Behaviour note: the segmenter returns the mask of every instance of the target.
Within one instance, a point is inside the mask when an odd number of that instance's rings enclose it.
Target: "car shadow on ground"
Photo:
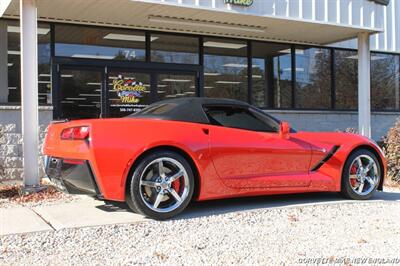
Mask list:
[[[257,209],[264,210],[279,208],[288,208],[305,206],[353,203],[377,202],[382,201],[400,201],[400,192],[377,192],[369,201],[357,201],[345,199],[338,193],[310,193],[300,194],[278,195],[238,198],[215,200],[199,202],[192,202],[183,213],[174,218],[175,220],[196,218],[200,217],[224,214],[233,212],[257,210]],[[107,202],[103,205],[97,206],[96,208],[109,212],[131,212],[129,208],[125,203],[115,202]]]

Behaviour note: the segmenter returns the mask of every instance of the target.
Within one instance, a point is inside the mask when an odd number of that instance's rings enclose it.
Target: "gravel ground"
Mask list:
[[[370,202],[307,206],[282,209],[269,209],[237,212],[197,218],[172,220],[163,222],[151,221],[136,224],[107,226],[92,228],[68,229],[52,232],[7,236],[0,238],[0,265],[118,265],[127,264],[202,265],[253,264],[257,265],[317,263],[334,262],[343,258],[356,259],[376,259],[374,264],[382,263],[384,259],[393,259],[389,262],[400,264],[400,201],[394,202]],[[352,261],[348,264],[356,265],[358,261]]]

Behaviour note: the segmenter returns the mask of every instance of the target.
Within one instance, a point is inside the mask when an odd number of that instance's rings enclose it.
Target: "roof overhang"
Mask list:
[[[285,42],[324,45],[354,38],[361,32],[366,32],[372,34],[381,32],[381,29],[343,25],[332,23],[275,16],[266,16],[243,14],[232,11],[211,10],[207,8],[197,7],[195,8],[177,4],[159,3],[146,1],[118,0],[111,1],[107,0],[53,0],[51,1],[37,1],[39,21],[46,21],[81,24],[143,29],[172,32],[178,32],[216,36]],[[19,0],[3,0],[0,9],[4,7],[3,18],[19,18]]]

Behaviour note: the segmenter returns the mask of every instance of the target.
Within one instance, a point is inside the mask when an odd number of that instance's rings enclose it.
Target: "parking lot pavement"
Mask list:
[[[109,204],[84,196],[80,196],[76,201],[54,205],[46,205],[29,208],[27,207],[17,207],[6,209],[0,211],[1,222],[0,227],[0,235],[4,235],[26,233],[32,232],[60,230],[66,228],[73,228],[97,226],[115,224],[127,224],[144,222],[148,220],[142,216],[129,211],[127,207],[123,204]],[[236,212],[243,212],[255,210],[281,209],[302,207],[307,206],[358,203],[389,202],[400,201],[400,193],[396,192],[377,192],[371,200],[365,201],[359,201],[345,200],[337,193],[317,193],[269,196],[220,200],[192,203],[184,212],[174,219],[187,219]]]

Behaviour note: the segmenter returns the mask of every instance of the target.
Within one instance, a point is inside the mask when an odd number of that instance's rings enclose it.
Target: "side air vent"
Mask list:
[[[341,146],[337,146],[335,145],[328,153],[324,158],[313,167],[312,167],[311,171],[316,171],[330,159],[336,152],[339,148]]]

